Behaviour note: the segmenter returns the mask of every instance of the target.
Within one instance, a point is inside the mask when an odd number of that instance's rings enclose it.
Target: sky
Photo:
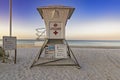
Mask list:
[[[73,14],[70,19],[71,20],[68,20],[66,27],[66,39],[79,40],[120,40],[120,0],[12,0],[13,3],[12,8],[12,35],[17,37],[19,39],[35,39],[37,38],[36,33],[36,28],[45,28],[45,26],[44,22],[41,17],[36,8],[41,7],[39,6],[58,5],[70,6],[75,8],[75,10]],[[9,36],[9,0],[0,0],[0,38],[1,40],[3,36]]]

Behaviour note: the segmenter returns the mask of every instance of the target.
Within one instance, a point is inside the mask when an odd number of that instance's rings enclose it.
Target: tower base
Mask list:
[[[31,68],[35,66],[77,66],[77,68],[80,68],[80,66],[76,58],[73,53],[66,40],[64,39],[46,39],[44,42],[44,43],[41,48],[38,54],[34,60],[31,66],[29,67]],[[44,51],[46,56],[46,50],[45,50],[47,46],[48,48],[48,45],[56,45],[57,44],[65,44],[66,46],[67,56],[69,57],[65,58],[58,58],[54,57],[50,58],[41,57],[43,53]],[[50,54],[52,53],[47,53]],[[56,54],[55,52],[54,54]]]

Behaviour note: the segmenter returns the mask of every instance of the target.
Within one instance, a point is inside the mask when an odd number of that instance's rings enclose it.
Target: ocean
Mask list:
[[[98,46],[111,47],[111,46],[114,47],[120,47],[120,40],[67,40],[69,44],[69,45],[76,46]],[[40,43],[38,42],[44,42],[42,41],[34,40],[26,39],[24,40],[17,40],[17,44],[32,44],[32,45],[36,43],[36,42]],[[2,40],[0,40],[0,44],[2,47]]]

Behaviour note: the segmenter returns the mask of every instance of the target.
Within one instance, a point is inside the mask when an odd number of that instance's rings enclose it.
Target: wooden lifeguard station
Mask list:
[[[46,37],[44,43],[41,48],[39,53],[36,57],[31,66],[32,67],[37,65],[41,65],[58,66],[76,66],[80,67],[77,60],[69,46],[66,40],[65,39],[65,28],[68,18],[69,20],[75,8],[70,7],[66,6],[45,6],[43,7],[37,8],[37,9],[39,12],[42,18],[42,20],[43,18],[45,23],[46,29]],[[44,54],[44,57],[41,56]],[[37,62],[39,61],[40,63]]]

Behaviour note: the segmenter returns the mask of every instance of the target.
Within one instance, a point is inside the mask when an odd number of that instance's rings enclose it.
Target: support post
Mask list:
[[[17,54],[17,49],[15,49],[15,55],[14,64],[16,64]]]

